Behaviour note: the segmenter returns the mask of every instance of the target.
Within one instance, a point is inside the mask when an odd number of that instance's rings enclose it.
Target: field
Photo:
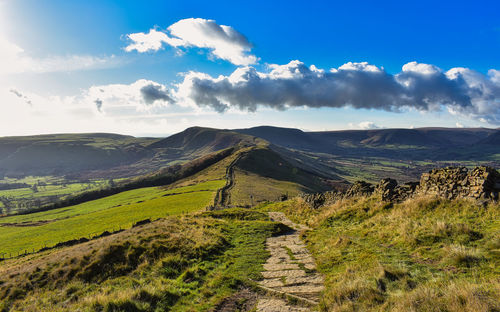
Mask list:
[[[0,189],[0,214],[11,214],[31,209],[35,209],[45,204],[50,203],[67,196],[86,191],[110,186],[109,180],[90,180],[84,181],[68,180],[63,177],[47,176],[29,176],[22,178],[5,178],[0,181],[0,186],[18,185],[19,187],[8,189]],[[121,179],[116,179],[112,183],[117,182]]]
[[[283,211],[296,220],[307,224],[314,229],[306,235],[309,248],[316,259],[319,271],[326,276],[325,289],[320,308],[324,311],[499,311],[500,285],[498,278],[500,274],[500,207],[497,202],[484,206],[468,200],[449,200],[423,197],[414,199],[398,204],[383,202],[373,197],[366,197],[342,200],[320,209],[312,209],[300,199],[266,205],[262,209]]]
[[[231,191],[231,205],[240,206],[251,206],[270,199],[276,200],[280,200],[280,196],[287,195],[291,197],[295,196],[302,192],[307,191],[298,184],[288,181],[283,181],[262,177],[250,172],[240,170],[236,169],[235,172],[235,184]]]
[[[173,189],[153,188],[144,188],[121,193],[101,199],[69,207],[25,215],[6,217],[0,219],[0,252],[6,256],[52,246],[60,242],[98,235],[105,231],[114,231],[131,227],[135,222],[147,219],[156,219],[170,215],[190,212],[199,210],[211,204],[216,190],[226,183],[222,180],[216,180]]]

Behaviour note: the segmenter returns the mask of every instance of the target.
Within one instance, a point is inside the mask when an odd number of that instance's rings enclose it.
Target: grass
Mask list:
[[[3,211],[4,214],[11,214],[24,209],[30,209],[37,208],[37,204],[46,204],[55,200],[61,198],[78,193],[108,186],[108,181],[104,180],[94,180],[86,182],[73,181],[67,180],[61,177],[47,176],[30,176],[22,178],[5,178],[0,181],[2,184],[25,183],[30,187],[23,187],[7,190],[0,190],[0,197],[8,199],[10,208]],[[36,193],[33,189],[33,185],[36,185]],[[121,179],[116,179],[115,182],[119,181]],[[6,206],[2,204],[1,207]]]
[[[305,236],[309,247],[317,262],[319,271],[325,275],[325,290],[321,303],[321,311],[499,311],[500,283],[500,203],[492,203],[484,207],[471,201],[463,200],[452,201],[427,197],[413,199],[397,204],[386,203],[370,197],[341,200],[329,206],[314,210],[300,199],[260,206],[261,210],[281,210],[297,222],[306,223],[314,229]]]
[[[73,206],[32,214],[0,218],[0,244],[0,253],[15,254],[19,252],[37,250],[46,246],[52,246],[60,242],[97,235],[105,231],[113,231],[130,227],[138,221],[146,219],[156,219],[170,215],[190,212],[199,210],[209,205],[213,199],[215,191],[225,183],[221,179],[173,189],[151,188],[144,188],[121,193],[101,199]],[[33,226],[18,226],[30,222]]]
[[[107,237],[75,246],[9,261],[0,268],[0,308],[4,311],[38,311],[42,310],[59,311],[205,311],[214,309],[226,298],[240,289],[254,287],[253,280],[261,278],[262,264],[268,256],[265,246],[265,238],[280,232],[281,226],[269,221],[266,214],[240,209],[229,210],[170,217]]]
[[[301,185],[290,181],[282,181],[266,177],[259,176],[253,173],[237,169],[235,171],[235,184],[231,191],[231,204],[238,206],[248,206],[255,205],[261,202],[271,200],[279,200],[282,195],[295,196],[305,191]]]

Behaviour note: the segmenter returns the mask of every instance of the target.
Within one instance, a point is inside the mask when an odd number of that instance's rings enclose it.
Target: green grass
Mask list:
[[[0,267],[0,307],[5,311],[153,311],[211,311],[223,300],[242,288],[252,289],[255,285],[253,281],[261,278],[262,265],[268,256],[265,246],[265,239],[280,232],[281,228],[277,223],[269,222],[266,214],[240,209],[224,210],[193,215],[174,216],[117,234],[84,244],[52,251],[47,254],[12,260]]]
[[[30,222],[39,222],[34,226],[0,226],[0,252],[5,254],[21,252],[25,250],[37,250],[46,246],[52,246],[59,242],[97,235],[105,231],[114,231],[131,227],[135,222],[146,219],[156,219],[174,214],[178,214],[200,210],[210,204],[216,190],[225,183],[221,179],[184,187],[166,190],[161,188],[145,188],[125,192],[101,199],[73,206],[38,213],[0,218],[0,224]]]
[[[500,308],[500,286],[498,278],[500,274],[500,204],[492,203],[485,207],[466,200],[453,201],[431,198],[412,199],[399,204],[384,203],[374,198],[353,198],[339,201],[329,206],[314,210],[299,199],[281,203],[271,204],[260,208],[267,210],[282,210],[296,221],[306,223],[314,229],[306,237],[309,248],[316,259],[319,271],[326,276],[325,289],[321,303],[321,311],[496,311]]]
[[[231,191],[231,205],[240,206],[255,205],[261,202],[271,200],[279,200],[280,197],[287,194],[291,197],[299,194],[299,193],[307,191],[304,187],[295,182],[278,180],[266,177],[259,176],[253,173],[237,169],[235,171],[235,184]]]
[[[70,181],[61,177],[49,176],[30,176],[22,178],[3,178],[0,182],[5,184],[14,183],[26,183],[30,187],[25,187],[7,190],[0,190],[0,197],[9,200],[9,209],[4,209],[3,214],[12,214],[24,210],[35,209],[42,205],[54,201],[59,198],[64,198],[69,195],[77,194],[86,191],[106,187],[108,186],[108,180],[95,180],[83,182],[79,181]],[[33,185],[36,185],[36,191],[33,190]],[[121,179],[116,179],[115,182],[117,182]],[[3,203],[0,207],[4,207]]]

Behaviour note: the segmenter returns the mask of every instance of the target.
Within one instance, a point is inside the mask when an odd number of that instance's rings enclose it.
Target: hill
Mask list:
[[[500,166],[500,147],[497,141],[499,129],[459,129],[437,128],[356,130],[317,132],[306,132],[296,129],[272,127],[257,127],[248,129],[228,130],[194,127],[165,138],[137,138],[112,134],[63,134],[0,138],[0,200],[0,209],[5,213],[37,208],[71,195],[92,190],[97,190],[159,172],[226,149],[265,146],[273,163],[265,168],[268,181],[280,181],[272,175],[281,176],[280,170],[284,168],[276,165],[284,162],[300,171],[299,176],[310,175],[318,177],[334,188],[344,188],[344,181],[353,182],[359,179],[375,182],[389,176],[404,182],[413,180],[432,168],[460,164],[471,167],[481,165]],[[296,181],[297,177],[289,175],[286,183],[299,183],[293,187],[276,186],[282,182],[266,185],[274,196],[287,195],[282,189],[295,189],[294,193],[325,189],[316,182]],[[251,204],[257,200],[250,198],[249,190],[238,195],[242,203]],[[246,168],[235,168],[235,177],[246,173],[250,182],[253,173]],[[259,180],[263,170],[257,174]],[[267,158],[260,157],[259,163]]]
[[[436,166],[441,167],[459,164],[465,164],[469,166],[488,165],[494,167],[500,165],[500,146],[495,139],[499,133],[498,129],[471,128],[467,129],[457,128],[382,129],[368,130],[348,130],[317,132],[305,132],[295,129],[271,127],[264,126],[247,129],[240,129],[235,131],[260,137],[270,142],[272,148],[282,154],[303,164],[307,164],[312,170],[338,176],[351,182],[362,179],[374,182],[383,177],[392,177],[404,181],[416,179],[423,173]]]

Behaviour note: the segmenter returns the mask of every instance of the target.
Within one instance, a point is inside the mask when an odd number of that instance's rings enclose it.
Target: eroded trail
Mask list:
[[[269,296],[258,299],[257,308],[257,312],[280,312],[311,311],[311,308],[318,304],[320,292],[323,290],[323,277],[316,271],[314,260],[306,248],[305,244],[301,241],[299,232],[307,228],[295,223],[285,217],[284,213],[276,212],[270,212],[269,214],[272,220],[283,223],[294,230],[279,236],[268,238],[266,242],[267,249],[272,254],[264,266],[265,271],[261,272],[265,279],[259,282],[260,287],[267,291]],[[287,297],[294,300],[281,299]],[[297,304],[290,303],[290,301],[297,302]]]

